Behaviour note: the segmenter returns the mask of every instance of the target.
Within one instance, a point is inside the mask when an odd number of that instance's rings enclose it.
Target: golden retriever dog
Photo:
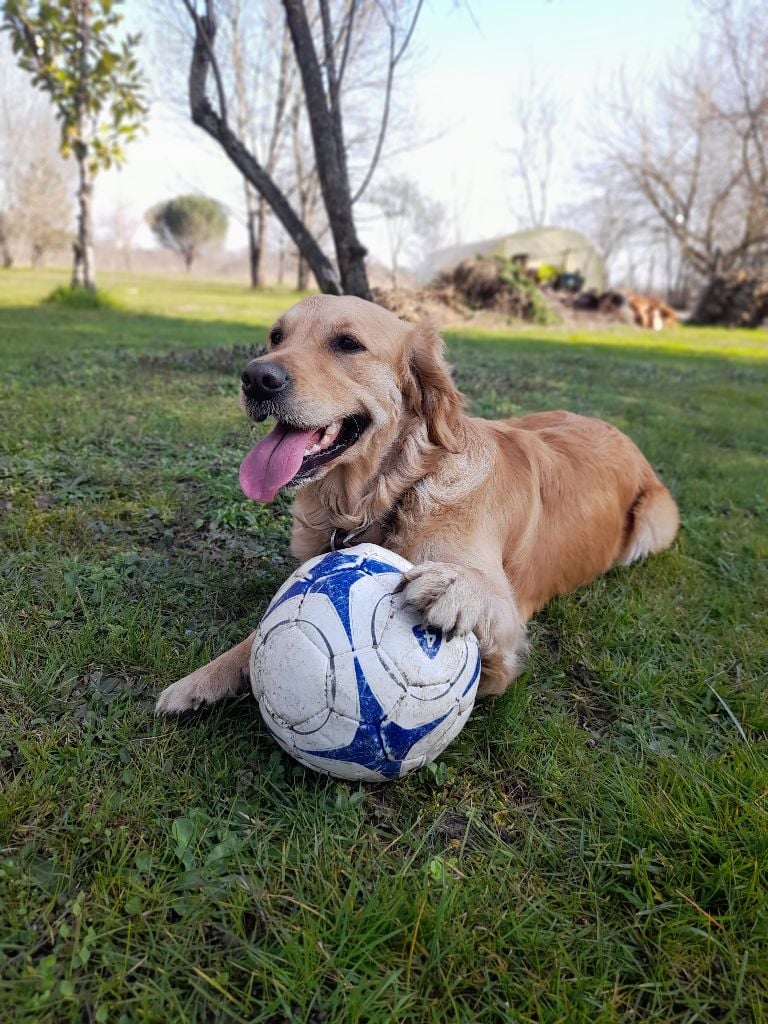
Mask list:
[[[658,331],[666,327],[673,327],[677,322],[677,315],[674,309],[667,304],[658,299],[633,292],[629,292],[626,297],[633,315],[635,323],[641,327]]]
[[[292,552],[300,561],[342,545],[366,541],[386,546],[415,564],[403,580],[404,593],[430,626],[455,634],[475,631],[482,656],[481,694],[500,694],[524,667],[527,620],[552,597],[588,583],[614,565],[629,563],[670,546],[680,524],[676,503],[635,444],[611,424],[563,411],[544,412],[500,422],[469,417],[442,356],[442,342],[431,324],[410,325],[378,305],[356,298],[320,296],[303,300],[281,316],[270,332],[270,352],[248,363],[242,376],[241,400],[246,413],[257,422],[275,416],[277,426],[246,456],[239,474],[244,493],[256,501],[271,501],[281,487],[294,489]],[[230,651],[165,689],[157,702],[158,713],[181,713],[236,694],[247,682],[251,636]]]

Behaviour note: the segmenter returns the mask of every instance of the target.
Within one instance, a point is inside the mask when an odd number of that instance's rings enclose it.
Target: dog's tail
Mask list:
[[[669,547],[675,538],[680,523],[678,507],[667,488],[654,478],[653,483],[641,492],[629,514],[630,527],[625,545],[618,564],[627,565],[650,554],[659,552]]]

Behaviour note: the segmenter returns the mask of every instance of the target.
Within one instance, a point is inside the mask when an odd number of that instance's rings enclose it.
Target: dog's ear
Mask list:
[[[459,430],[464,402],[463,397],[452,381],[449,368],[443,358],[443,343],[433,323],[426,321],[414,326],[407,341],[406,356],[408,367],[404,394],[409,410],[424,419],[430,442],[455,454],[463,450]]]

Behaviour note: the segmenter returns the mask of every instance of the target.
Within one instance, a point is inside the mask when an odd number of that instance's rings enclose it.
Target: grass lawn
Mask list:
[[[289,570],[287,502],[258,507],[240,495],[235,470],[254,433],[235,402],[239,370],[271,319],[294,298],[187,279],[107,278],[121,310],[66,311],[39,304],[64,273],[0,272],[0,565],[0,1022],[36,1022],[413,1022],[768,1022],[768,710],[766,706],[768,578],[768,339],[764,333],[677,330],[659,335],[622,331],[570,335],[558,330],[449,333],[450,357],[475,414],[498,417],[558,406],[608,418],[638,441],[680,502],[685,528],[671,551],[553,602],[533,623],[530,670],[503,698],[482,704],[439,764],[398,783],[371,787],[342,784],[311,774],[276,751],[249,697],[181,723],[153,718],[153,699],[163,686],[243,638]]]

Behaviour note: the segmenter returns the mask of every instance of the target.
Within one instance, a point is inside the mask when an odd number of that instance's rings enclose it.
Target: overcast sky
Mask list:
[[[515,229],[515,187],[509,176],[509,158],[504,151],[514,139],[515,125],[512,110],[515,94],[534,66],[538,79],[547,82],[567,113],[569,152],[583,150],[585,143],[580,127],[589,118],[589,99],[619,66],[639,74],[659,64],[691,35],[692,0],[473,0],[455,5],[449,0],[428,0],[415,35],[419,55],[403,84],[419,137],[436,140],[394,160],[387,169],[415,177],[425,193],[444,202],[449,212],[449,241],[471,242]],[[202,191],[235,207],[239,202],[239,179],[221,150],[184,118],[159,103],[153,105],[149,134],[130,148],[124,169],[102,176],[96,191],[96,216],[105,219],[117,201],[139,218],[152,203],[183,191]],[[555,186],[554,207],[568,203],[574,191],[570,159],[562,157]],[[361,226],[363,241],[384,257],[382,226],[367,220]],[[128,0],[131,25],[147,29],[149,5],[143,0]],[[233,220],[227,245],[235,248],[245,244],[244,230]],[[149,232],[143,228],[136,240],[149,245]],[[162,95],[162,74],[154,89]]]

